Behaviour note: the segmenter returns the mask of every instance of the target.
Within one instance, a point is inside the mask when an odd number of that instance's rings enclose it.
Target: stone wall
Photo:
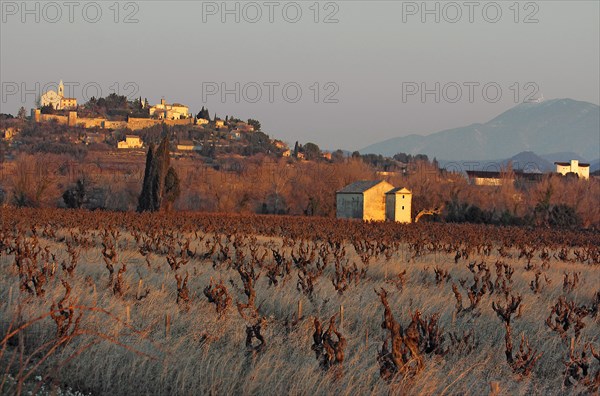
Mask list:
[[[121,129],[129,127],[127,121],[114,121],[104,120],[102,127],[106,129]]]
[[[404,223],[411,223],[412,219],[411,212],[411,208],[412,194],[392,193],[386,195],[386,219],[392,221]]]
[[[363,219],[363,195],[358,193],[357,194],[337,193],[336,196],[336,212],[337,218],[348,219],[354,218],[357,219]]]
[[[103,118],[78,118],[76,122],[77,126],[81,126],[85,128],[102,128],[104,123],[107,120]]]
[[[385,182],[381,182],[363,193],[364,199],[363,220],[378,221],[384,221],[386,217],[385,206],[385,193],[395,188],[389,183]]]
[[[57,115],[51,114],[40,114],[40,122],[51,122],[54,120],[60,124],[68,125],[69,118],[66,116]]]
[[[166,124],[170,126],[181,125],[193,125],[194,123],[194,119],[192,118],[187,118],[185,119],[165,120],[164,119],[165,124]]]
[[[161,124],[163,120],[144,118],[134,118],[130,117],[128,120],[127,127],[133,131],[138,130],[156,125]]]
[[[194,125],[194,118],[172,120],[168,120],[144,118],[129,118],[128,121],[110,121],[104,118],[77,118],[77,112],[69,112],[68,116],[49,114],[41,114],[40,109],[32,109],[32,118],[37,122],[50,122],[52,119],[61,124],[72,126],[81,126],[85,128],[94,128],[117,129],[128,128],[133,131],[142,129],[156,125],[165,124],[170,126],[181,125]]]

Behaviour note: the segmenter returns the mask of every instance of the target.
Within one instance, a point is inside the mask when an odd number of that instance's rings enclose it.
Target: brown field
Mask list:
[[[427,223],[407,225],[279,216],[238,216],[183,213],[153,214],[71,211],[51,209],[0,209],[0,395],[27,392],[46,394],[59,388],[95,394],[428,394],[597,394],[600,383],[600,232]],[[322,331],[315,332],[315,318],[322,323]]]

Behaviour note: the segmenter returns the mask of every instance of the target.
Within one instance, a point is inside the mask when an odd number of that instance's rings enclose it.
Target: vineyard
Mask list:
[[[46,209],[0,209],[0,394],[48,394],[58,389],[95,394],[568,394],[597,394],[600,386],[600,232],[421,222],[417,224],[371,223],[307,217],[206,214],[180,212],[144,214]]]

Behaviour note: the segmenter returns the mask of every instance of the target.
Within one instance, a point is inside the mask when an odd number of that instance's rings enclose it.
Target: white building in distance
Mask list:
[[[589,174],[590,164],[585,163],[581,163],[577,160],[572,160],[569,162],[555,162],[556,168],[556,172],[566,176],[569,173],[575,173],[578,177],[586,180],[589,179]]]
[[[58,92],[51,90],[44,93],[40,96],[40,106],[42,107],[50,105],[56,110],[77,109],[77,100],[74,98],[68,98],[64,96],[64,85],[61,79],[58,87]]]
[[[149,108],[149,114],[151,117],[156,115],[158,118],[170,120],[183,119],[189,118],[189,107],[178,103],[168,104],[166,103],[165,99],[161,99],[161,103],[156,105]]]

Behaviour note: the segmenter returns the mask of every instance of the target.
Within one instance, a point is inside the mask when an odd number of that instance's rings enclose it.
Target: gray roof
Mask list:
[[[350,184],[336,192],[338,193],[362,193],[366,191],[380,183],[384,181],[381,180],[361,180],[363,181],[358,181]]]
[[[411,194],[412,192],[404,187],[397,187],[385,193],[388,194],[394,194],[398,192],[401,192],[407,194]]]

